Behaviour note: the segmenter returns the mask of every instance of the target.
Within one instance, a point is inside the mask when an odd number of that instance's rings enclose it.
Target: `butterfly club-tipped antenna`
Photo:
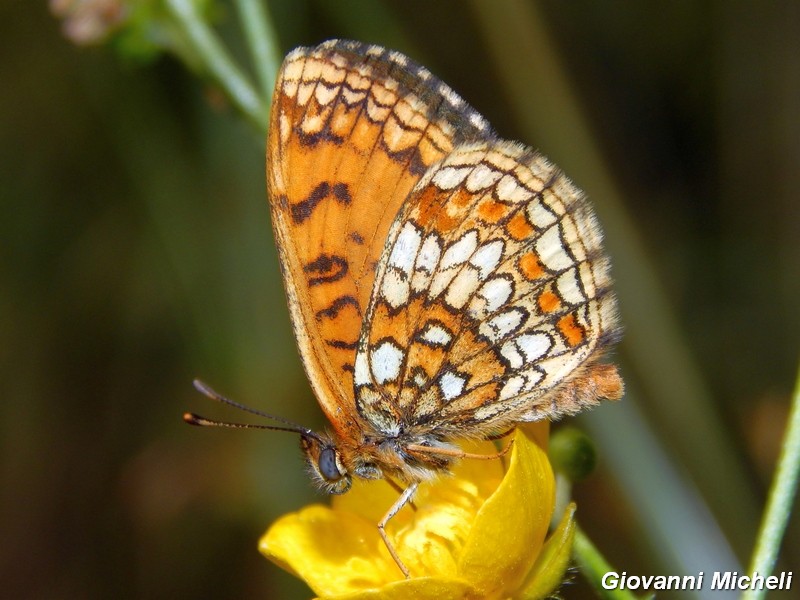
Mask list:
[[[211,399],[257,416],[282,423],[286,426],[280,426],[261,424],[255,424],[231,422],[209,419],[195,413],[189,412],[184,413],[183,419],[186,423],[197,426],[234,428],[239,429],[255,429],[285,431],[295,433],[321,441],[316,433],[291,421],[247,406],[232,400],[218,393],[201,380],[196,379],[192,382],[196,390]]]

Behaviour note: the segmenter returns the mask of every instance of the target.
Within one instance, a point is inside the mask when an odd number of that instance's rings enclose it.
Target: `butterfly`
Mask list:
[[[377,527],[402,572],[409,575],[384,531],[387,521],[411,500],[419,483],[436,477],[465,455],[457,441],[495,436],[523,422],[558,418],[623,394],[623,383],[615,366],[600,359],[620,337],[616,303],[597,219],[582,192],[554,165],[532,148],[499,138],[485,119],[431,72],[396,51],[352,41],[332,40],[313,48],[297,48],[287,56],[277,77],[267,141],[267,179],[273,225],[294,332],[310,384],[330,424],[330,432],[317,433],[284,421],[289,427],[264,427],[298,432],[314,480],[329,493],[340,494],[350,489],[352,478],[389,480],[402,492]],[[189,423],[210,424],[203,418],[188,414]],[[205,394],[228,401],[198,382]]]

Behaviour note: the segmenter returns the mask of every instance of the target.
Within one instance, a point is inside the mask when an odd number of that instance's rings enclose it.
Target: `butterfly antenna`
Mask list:
[[[183,414],[183,420],[187,423],[192,425],[210,427],[208,426],[241,429],[259,429],[285,431],[296,433],[301,433],[305,434],[305,431],[284,427],[259,424],[251,424],[231,422],[221,421],[209,419],[195,413],[187,412]]]
[[[285,427],[257,424],[250,424],[227,422],[208,419],[197,414],[188,412],[183,415],[184,421],[191,425],[202,426],[212,426],[245,429],[265,429],[291,432],[320,439],[316,433],[289,420],[266,413],[239,403],[228,398],[218,393],[199,379],[195,379],[192,384],[200,392],[211,399],[257,416],[277,421],[286,425]]]

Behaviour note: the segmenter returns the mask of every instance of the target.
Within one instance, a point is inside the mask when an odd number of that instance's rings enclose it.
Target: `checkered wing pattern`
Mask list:
[[[601,236],[594,214],[581,192],[554,166],[537,153],[511,142],[491,140],[458,146],[420,179],[392,225],[379,265],[355,360],[355,395],[360,414],[385,435],[425,430],[447,437],[476,435],[500,430],[516,422],[552,418],[575,412],[603,397],[618,398],[622,389],[614,367],[595,363],[604,348],[618,335],[615,300],[610,291],[609,265],[601,247]]]

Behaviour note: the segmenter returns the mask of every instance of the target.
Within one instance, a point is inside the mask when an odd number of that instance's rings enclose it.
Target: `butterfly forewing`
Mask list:
[[[314,48],[299,48],[286,57],[276,84],[268,138],[267,171],[273,221],[295,333],[309,378],[319,401],[336,430],[347,429],[356,423],[353,381],[356,348],[374,284],[374,274],[384,252],[388,231],[412,190],[428,168],[452,151],[456,144],[483,139],[490,135],[488,124],[443,83],[400,54],[355,42],[331,41]]]

